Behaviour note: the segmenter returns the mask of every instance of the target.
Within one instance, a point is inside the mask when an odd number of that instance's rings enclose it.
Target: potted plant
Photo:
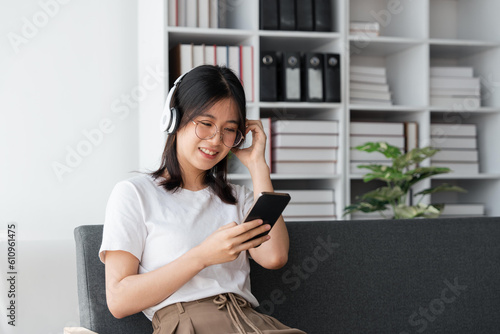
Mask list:
[[[438,217],[444,208],[444,204],[433,203],[429,204],[422,203],[422,199],[427,195],[439,192],[447,191],[466,192],[463,188],[447,184],[443,184],[420,191],[411,196],[412,187],[423,180],[435,175],[449,173],[451,169],[444,167],[422,167],[418,165],[423,161],[432,156],[440,150],[429,147],[416,148],[404,154],[396,147],[384,142],[369,142],[353,148],[365,152],[379,152],[392,161],[391,165],[373,164],[362,165],[357,167],[370,170],[363,177],[364,182],[379,180],[386,184],[357,198],[357,202],[344,208],[344,215],[359,211],[367,213],[372,212],[379,212],[385,219],[388,211],[392,213],[393,219],[424,217],[430,218]]]

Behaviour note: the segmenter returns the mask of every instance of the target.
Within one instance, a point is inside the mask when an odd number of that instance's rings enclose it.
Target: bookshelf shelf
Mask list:
[[[350,125],[357,121],[416,123],[419,147],[428,146],[432,141],[431,125],[435,123],[476,125],[479,162],[479,174],[452,173],[431,178],[425,187],[445,182],[458,184],[470,191],[464,195],[441,195],[433,198],[449,203],[484,203],[486,215],[500,215],[500,207],[496,204],[500,196],[500,156],[497,151],[500,140],[500,34],[500,0],[421,0],[417,1],[369,0],[331,0],[332,26],[330,32],[269,30],[260,30],[259,1],[222,1],[227,7],[224,11],[226,17],[224,29],[168,26],[169,0],[139,1],[139,39],[144,42],[139,50],[140,68],[144,72],[149,67],[160,65],[169,69],[169,49],[180,43],[190,44],[243,45],[253,47],[253,87],[255,99],[247,104],[248,119],[269,118],[276,120],[336,120],[339,126],[336,174],[271,174],[276,189],[334,189],[336,217],[342,217],[343,207],[350,204],[356,196],[372,189],[373,185],[364,183],[360,172],[351,173]],[[284,51],[338,53],[341,60],[341,103],[285,102],[260,102],[260,55],[261,51]],[[433,66],[456,66],[473,68],[474,77],[480,78],[481,88],[480,106],[471,107],[466,105],[450,107],[432,105],[431,70]],[[160,112],[154,115],[152,110],[161,110],[167,93],[170,78],[166,76],[161,92],[156,92],[140,103],[139,124],[142,135],[139,140],[141,167],[152,169],[150,161],[157,161],[165,139],[163,135],[153,136],[157,128],[156,120]],[[351,79],[350,66],[380,67],[385,69],[393,105],[370,105],[351,103]],[[352,22],[370,22],[380,24],[379,35],[374,37],[362,36],[349,33]],[[251,185],[250,174],[236,172],[228,176],[233,182]],[[156,138],[157,145],[151,145],[152,138]]]

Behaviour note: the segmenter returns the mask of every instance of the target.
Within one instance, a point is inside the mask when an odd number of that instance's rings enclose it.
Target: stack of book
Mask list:
[[[465,108],[470,109],[480,107],[480,78],[473,76],[473,67],[430,67],[430,103],[432,106],[449,107],[455,107],[459,109]]]
[[[290,193],[291,199],[288,205],[283,212],[283,217],[285,221],[302,221],[307,220],[311,221],[328,220],[336,220],[334,193],[334,189],[322,190],[316,189],[318,190],[276,190],[276,192],[281,192]]]
[[[338,121],[318,120],[280,120],[272,122],[271,136],[272,166],[272,173],[285,174],[335,174],[336,172],[339,141],[338,132]]]
[[[351,149],[350,154],[350,173],[355,174],[365,173],[367,170],[358,168],[359,165],[373,164],[390,165],[392,162],[381,153],[377,152],[372,152],[370,153],[353,149],[357,146],[362,145],[368,142],[386,142],[391,145],[400,148],[401,151],[405,151],[406,142],[405,129],[405,123],[401,122],[350,122],[350,145]]]
[[[203,64],[218,65],[229,67],[237,76],[240,80],[244,88],[247,102],[254,102],[254,83],[253,50],[253,46],[241,45],[237,46],[217,45],[209,45],[179,44],[170,49],[170,65],[171,81],[170,86],[181,74],[185,73],[193,68]]]
[[[352,65],[350,68],[350,104],[377,105],[392,105],[391,93],[389,89],[385,67],[369,66],[356,66]]]
[[[193,27],[208,28],[226,28],[226,23],[225,13],[227,12],[226,5],[226,1],[210,0],[168,0],[168,22],[169,26]]]
[[[359,36],[376,37],[380,35],[380,23],[376,22],[352,21],[354,22],[350,22],[350,35],[355,36]]]
[[[431,125],[431,146],[440,149],[431,159],[431,164],[437,166],[449,167],[454,173],[465,174],[479,174],[479,163],[477,139],[477,130],[475,124],[445,124],[435,123]]]

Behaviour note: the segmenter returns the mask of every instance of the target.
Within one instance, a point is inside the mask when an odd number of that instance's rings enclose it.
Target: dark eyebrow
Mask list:
[[[203,114],[198,115],[200,116],[207,117],[211,119],[216,120],[216,117],[212,115],[207,113],[203,113]],[[235,120],[228,120],[227,123],[231,123],[234,124],[239,125],[239,122]]]

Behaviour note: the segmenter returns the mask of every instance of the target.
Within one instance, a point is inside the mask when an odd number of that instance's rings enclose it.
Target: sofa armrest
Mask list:
[[[65,327],[64,330],[64,334],[99,334],[95,332],[87,329],[83,327]]]

